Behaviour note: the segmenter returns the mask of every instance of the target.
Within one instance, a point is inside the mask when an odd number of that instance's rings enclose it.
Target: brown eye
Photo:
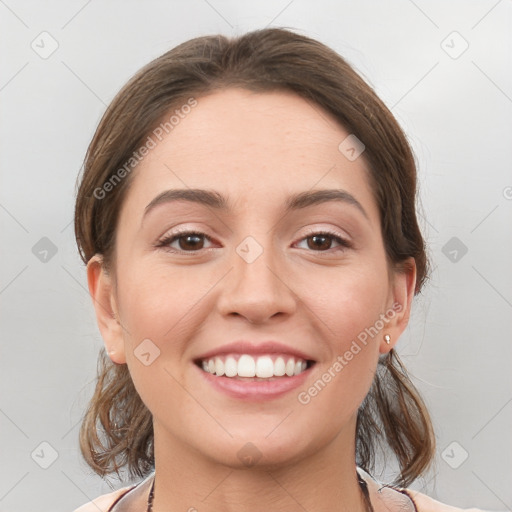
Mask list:
[[[333,236],[320,234],[321,235],[315,235],[307,237],[308,240],[308,247],[314,250],[325,250],[330,249],[332,242]]]
[[[205,239],[211,241],[209,237],[203,233],[197,232],[181,232],[166,237],[159,242],[158,246],[173,252],[197,252],[205,248],[204,245]],[[171,245],[178,243],[174,247]]]
[[[323,252],[348,249],[352,247],[351,243],[334,233],[326,232],[314,232],[303,238],[300,242],[306,241],[307,246],[306,248],[316,252]],[[333,242],[339,245],[333,247]]]
[[[176,238],[179,240],[179,248],[186,251],[190,250],[199,249],[203,248],[204,244],[204,240],[202,239],[202,235],[193,233],[193,234],[182,235]]]

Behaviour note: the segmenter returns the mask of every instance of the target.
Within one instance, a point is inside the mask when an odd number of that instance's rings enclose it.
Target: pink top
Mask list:
[[[475,508],[467,509],[461,509],[444,504],[414,490],[406,489],[384,485],[376,480],[358,466],[357,471],[363,482],[366,488],[375,512],[486,512]],[[144,480],[136,484],[122,488],[110,493],[102,495],[90,502],[85,504],[73,512],[114,512],[114,506],[120,502],[130,492],[142,484],[153,478],[153,473]]]

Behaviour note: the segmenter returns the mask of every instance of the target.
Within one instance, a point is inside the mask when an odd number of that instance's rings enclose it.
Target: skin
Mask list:
[[[349,134],[329,113],[289,92],[256,93],[233,88],[198,98],[198,105],[138,165],[122,208],[117,229],[115,267],[109,275],[102,266],[101,254],[93,257],[87,267],[89,287],[96,310],[98,324],[109,355],[116,364],[127,364],[139,395],[153,415],[156,471],[154,510],[181,511],[194,507],[202,511],[291,510],[365,510],[355,473],[355,428],[357,411],[371,385],[379,355],[391,350],[408,323],[416,276],[414,264],[406,273],[396,273],[388,266],[381,232],[379,211],[371,190],[364,155],[351,162],[337,148]],[[257,403],[230,398],[206,383],[192,361],[205,352],[237,339],[280,341],[310,354],[316,362],[304,386],[279,398]],[[296,396],[314,384],[351,345],[358,335],[398,303],[401,309],[306,406]],[[225,212],[185,201],[161,204],[143,218],[145,208],[160,192],[176,188],[200,188],[219,191],[230,199],[233,209]],[[353,205],[331,201],[284,214],[284,205],[289,194],[326,188],[342,189],[353,195],[364,208],[367,218]],[[178,227],[203,232],[212,239],[200,238],[197,250],[181,255],[155,245]],[[353,248],[343,248],[331,237],[319,251],[311,241],[311,233],[331,229],[352,243]],[[235,250],[248,235],[254,238],[264,251],[250,264]],[[134,354],[135,348],[147,338],[160,350],[160,355],[147,367]],[[250,441],[262,456],[255,466],[248,468],[236,454]],[[183,239],[172,242],[175,251],[188,247]],[[383,341],[384,333],[392,338],[389,345]]]

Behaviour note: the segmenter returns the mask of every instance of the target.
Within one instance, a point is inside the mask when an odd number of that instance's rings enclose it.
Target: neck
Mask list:
[[[154,427],[155,443],[155,478],[153,512],[197,511],[206,512],[246,512],[258,510],[278,510],[282,512],[296,512],[303,509],[309,512],[331,511],[367,511],[362,492],[357,480],[355,460],[355,427],[342,430],[330,444],[297,461],[286,464],[263,465],[259,463],[252,467],[234,467],[211,460],[172,437],[155,421]]]

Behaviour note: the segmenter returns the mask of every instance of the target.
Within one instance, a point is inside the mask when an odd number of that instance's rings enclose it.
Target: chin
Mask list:
[[[292,464],[314,453],[318,448],[310,445],[306,440],[311,439],[311,432],[291,432],[283,428],[281,435],[277,435],[275,431],[266,437],[270,429],[256,429],[252,427],[228,439],[227,437],[221,442],[217,439],[208,444],[207,449],[204,453],[213,461],[233,469],[247,469],[251,468],[263,470],[272,470]]]

